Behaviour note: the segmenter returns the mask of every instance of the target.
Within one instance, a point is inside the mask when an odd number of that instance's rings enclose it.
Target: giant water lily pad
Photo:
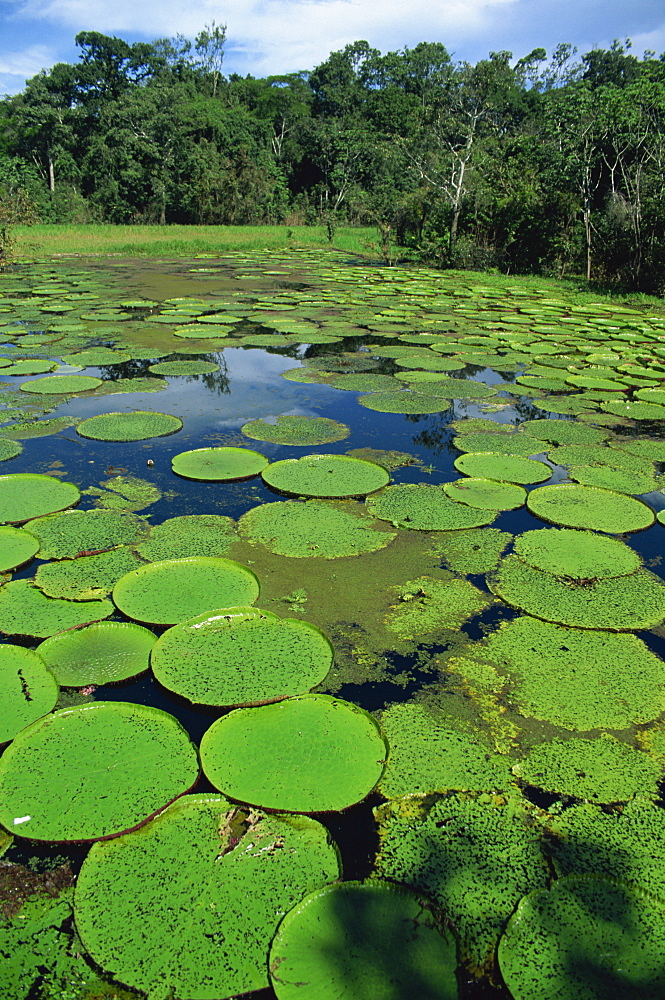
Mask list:
[[[351,503],[307,501],[284,501],[262,505],[250,510],[239,519],[238,532],[250,542],[259,542],[275,553],[296,558],[337,558],[375,551],[386,546],[395,538],[396,532],[380,530],[382,526],[366,514],[362,507]]]
[[[404,484],[388,487],[377,496],[368,498],[366,505],[371,514],[379,518],[391,522],[394,526],[413,530],[446,531],[478,527],[489,524],[497,517],[497,510],[483,510],[466,505],[448,497],[442,487],[426,484]]]
[[[19,473],[0,476],[0,522],[20,523],[45,514],[63,510],[77,503],[81,495],[79,490],[74,484],[60,481],[51,476],[27,473]]]
[[[32,534],[23,528],[17,528],[10,526],[0,526],[0,572],[17,568],[32,559],[39,549],[39,540]]]
[[[497,942],[507,919],[524,893],[546,886],[548,878],[547,864],[541,853],[540,838],[527,804],[517,797],[458,793],[446,796],[411,796],[388,803],[375,810],[379,822],[380,850],[376,863],[379,876],[407,883],[432,897],[454,925],[459,938],[461,960],[474,971],[492,969]]]
[[[570,529],[545,528],[527,531],[515,539],[514,550],[523,561],[534,567],[562,577],[578,580],[592,580],[622,576],[634,573],[642,564],[638,554],[622,541],[589,531]]]
[[[173,716],[152,707],[130,703],[101,701],[52,713],[23,730],[0,759],[0,821],[11,832],[39,840],[87,840],[111,836],[135,827],[191,787],[198,776],[197,754],[185,731]]]
[[[573,528],[583,528],[617,534],[642,530],[654,524],[655,514],[650,507],[637,499],[605,489],[579,485],[549,485],[534,490],[528,495],[527,508],[537,517],[555,524]]]
[[[263,703],[306,692],[324,680],[333,662],[333,648],[327,637],[315,626],[303,621],[290,618],[282,619],[271,613],[252,608],[228,608],[205,614],[173,626],[160,637],[151,653],[151,665],[156,678],[167,688],[194,703],[231,706]]]
[[[521,425],[524,431],[533,437],[559,445],[587,445],[600,444],[610,436],[608,431],[569,420],[541,419],[529,419]]]
[[[453,579],[444,581],[423,576],[409,581],[397,588],[399,601],[386,616],[385,623],[388,630],[403,638],[413,639],[424,636],[430,636],[444,629],[458,629],[468,619],[480,613],[491,603],[489,597],[467,580]]]
[[[81,554],[108,550],[118,545],[135,543],[144,538],[150,526],[145,520],[129,512],[106,510],[77,511],[56,513],[31,520],[24,528],[38,539],[40,547],[40,557],[46,559],[71,559]]]
[[[177,996],[195,1000],[217,1000],[268,986],[267,953],[279,919],[308,893],[339,876],[339,860],[325,828],[307,816],[272,816],[236,807],[219,795],[207,794],[182,797],[146,826],[125,836],[93,845],[78,877],[75,901],[76,925],[85,947],[100,965],[126,984],[155,996]]]
[[[173,625],[217,608],[252,604],[259,595],[259,583],[257,577],[249,568],[229,559],[202,556],[158,561],[129,572],[118,581],[113,590],[113,599],[118,608],[131,618],[148,623]]]
[[[25,727],[48,713],[54,708],[58,695],[58,684],[53,674],[47,667],[43,659],[33,651],[26,648],[5,643],[0,646],[0,695],[2,702],[2,717],[0,723],[0,744],[10,740]]]
[[[480,509],[499,510],[507,510],[516,509],[524,505],[526,498],[526,492],[522,487],[511,482],[503,482],[486,478],[464,478],[443,485],[444,492],[452,499]]]
[[[454,463],[456,469],[461,472],[474,478],[474,476],[520,484],[527,484],[540,483],[550,478],[552,469],[545,463],[518,456],[482,452],[464,454],[457,458]]]
[[[203,514],[199,515],[183,515],[169,519],[151,528],[149,537],[135,547],[143,559],[151,562],[195,556],[223,556],[229,549],[234,539],[234,521],[224,515]]]
[[[35,585],[49,597],[60,598],[77,601],[103,597],[110,593],[118,579],[139,565],[140,561],[135,553],[128,546],[120,546],[109,551],[82,556],[74,559],[65,559],[39,566],[35,575]]]
[[[658,483],[653,475],[641,472],[607,467],[585,466],[570,466],[568,473],[570,479],[583,485],[601,488],[632,495],[645,494],[658,489]]]
[[[122,681],[136,676],[149,668],[149,654],[157,638],[153,633],[138,624],[115,622],[101,622],[52,636],[38,646],[38,654],[62,686],[100,685]]]
[[[214,723],[201,740],[201,759],[204,772],[213,785],[234,799],[267,808],[301,812],[313,812],[344,809],[364,798],[381,778],[387,751],[386,745],[373,718],[353,704],[325,695],[304,695],[257,708],[236,709]]]
[[[456,944],[450,932],[444,932],[427,901],[406,888],[375,879],[370,883],[342,882],[315,891],[294,907],[282,921],[271,947],[269,961],[272,985],[279,1000],[296,1000],[308,995],[323,1000],[360,1000],[380,997],[392,1000],[409,1000],[417,995],[420,1000],[454,1000],[458,997]]]
[[[249,421],[241,427],[241,432],[252,439],[286,445],[313,446],[339,441],[349,436],[350,430],[347,425],[326,417],[316,417],[280,415],[273,424],[261,419]]]
[[[108,600],[95,600],[75,601],[55,599],[46,596],[28,580],[20,579],[0,586],[0,631],[10,635],[22,635],[44,638],[59,632],[78,627],[107,618],[113,613],[113,606]]]
[[[498,955],[501,971],[512,996],[517,1000],[531,1000],[542,993],[543,983],[547,983],[547,1000],[615,1000],[619,997],[629,998],[648,997],[659,1000],[665,996],[665,903],[638,888],[608,879],[591,876],[570,876],[553,882],[549,889],[542,889],[525,897],[510,920],[499,945]]]
[[[358,403],[369,410],[398,414],[423,414],[444,412],[451,404],[450,399],[443,396],[428,397],[408,391],[398,391],[394,392],[385,391],[381,392],[372,392],[358,398]]]
[[[339,498],[365,496],[380,489],[389,482],[389,473],[382,467],[377,464],[341,455],[311,455],[298,459],[289,459],[272,463],[262,472],[262,477],[267,484],[284,493],[323,498]]]
[[[91,390],[96,388],[102,384],[102,380],[93,376],[77,375],[52,375],[21,384],[20,389],[25,392],[37,394],[72,394]]]
[[[161,362],[149,366],[149,371],[156,375],[177,376],[196,376],[216,372],[220,370],[220,365],[214,362],[198,361],[179,360]]]
[[[434,545],[434,551],[443,557],[445,566],[455,572],[466,574],[484,574],[495,568],[503,551],[513,539],[512,534],[493,528],[480,528],[447,533],[438,537]]]
[[[172,458],[172,468],[175,473],[185,478],[204,481],[230,481],[250,478],[261,473],[268,464],[268,459],[260,453],[245,448],[227,447],[208,447],[180,453]]]
[[[521,714],[548,721],[569,730],[590,730],[598,728],[623,729],[634,723],[645,723],[657,718],[665,708],[665,663],[634,635],[582,630],[557,625],[524,616],[502,625],[487,641],[486,651],[491,662],[496,663],[509,677],[511,702]]]
[[[587,629],[609,629],[618,631],[653,628],[665,620],[665,583],[654,574],[644,569],[625,576],[595,580],[568,580],[530,566],[514,554],[506,557],[488,582],[491,590],[507,604],[544,620]]]
[[[527,458],[532,455],[539,454],[546,450],[542,441],[525,433],[513,433],[509,434],[500,432],[473,431],[466,433],[461,433],[453,439],[456,448],[463,452],[475,453],[480,452],[484,453],[489,452],[495,454],[512,455]]]
[[[182,420],[169,414],[147,411],[131,411],[99,414],[82,421],[77,425],[77,433],[84,437],[103,441],[124,442],[135,441],[173,434],[182,428]]]

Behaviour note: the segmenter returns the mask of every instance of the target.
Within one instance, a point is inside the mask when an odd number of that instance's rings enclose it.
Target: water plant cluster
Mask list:
[[[3,275],[0,293],[2,403],[0,499],[0,687],[3,701],[0,768],[0,950],[11,958],[0,971],[0,993],[9,997],[147,996],[151,1000],[217,1000],[256,990],[286,1000],[299,995],[404,997],[467,998],[480,986],[496,997],[530,1000],[545,978],[553,1000],[664,994],[665,818],[660,790],[665,768],[665,660],[661,659],[665,601],[661,570],[665,396],[665,316],[614,302],[419,270],[371,268],[308,252],[198,259],[164,266],[162,272],[33,262]],[[360,861],[338,833],[345,816],[377,842]],[[160,277],[183,287],[183,295],[158,294]],[[202,424],[188,402],[202,388]],[[36,862],[30,851],[76,865]],[[254,404],[254,382],[263,377],[267,389]],[[219,399],[225,416],[217,426],[210,412]]]

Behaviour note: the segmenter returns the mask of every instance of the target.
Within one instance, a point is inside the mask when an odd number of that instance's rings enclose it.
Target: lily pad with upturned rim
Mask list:
[[[357,402],[362,406],[373,411],[400,414],[423,414],[444,412],[451,406],[450,398],[438,397],[428,397],[404,390],[395,392],[372,392],[358,398]]]
[[[364,496],[377,491],[387,484],[390,478],[388,471],[376,464],[342,455],[319,455],[315,454],[298,459],[288,459],[272,463],[262,473],[263,480],[270,486],[284,493],[323,498],[340,498]]]
[[[172,415],[151,411],[132,411],[99,414],[82,421],[76,426],[77,433],[83,437],[112,442],[130,442],[174,434],[182,428],[183,424],[182,420]]]
[[[36,394],[73,394],[94,389],[102,384],[102,380],[93,376],[77,375],[52,375],[29,382],[22,383],[19,388],[24,392]]]
[[[42,641],[36,651],[62,686],[100,685],[120,682],[136,676],[148,669],[150,651],[156,640],[156,636],[146,628],[133,623],[110,622],[106,621],[55,635]]]
[[[61,481],[51,476],[31,473],[19,473],[0,476],[0,523],[21,523],[40,516],[63,510],[78,503],[81,495],[79,489],[72,483]]]
[[[8,635],[31,636],[41,638],[107,618],[113,613],[113,605],[107,600],[70,601],[47,597],[29,580],[19,579],[0,586],[0,630]]]
[[[0,526],[0,572],[15,569],[30,561],[39,550],[39,540],[25,528],[17,528],[10,526]]]
[[[212,362],[179,360],[180,361],[171,361],[159,362],[147,368],[152,374],[170,376],[195,376],[214,373],[220,370],[220,365]]]
[[[314,812],[344,809],[365,798],[380,779],[387,751],[386,745],[373,718],[354,704],[326,695],[304,695],[257,708],[235,709],[215,722],[204,735],[201,744],[201,761],[204,772],[212,784],[234,799],[264,808],[301,812]]]
[[[149,706],[119,702],[97,702],[54,712],[23,730],[0,758],[0,822],[12,832],[38,840],[88,840],[117,835],[140,824],[192,786],[198,775],[197,753],[180,723],[170,714]]]
[[[207,447],[179,453],[172,458],[172,468],[174,473],[188,479],[204,481],[231,481],[251,478],[261,473],[269,461],[264,455],[246,448],[228,447]]]
[[[551,467],[544,463],[525,457],[485,452],[474,452],[461,455],[454,461],[454,465],[457,470],[472,477],[482,477],[512,483],[525,485],[544,482],[551,477]]]
[[[638,554],[622,541],[593,532],[577,529],[544,528],[528,531],[516,537],[513,550],[522,560],[535,568],[563,577],[579,580],[590,580],[616,577],[631,574],[640,568],[642,562]]]
[[[527,507],[532,514],[557,525],[601,531],[612,534],[621,534],[646,529],[654,523],[655,513],[648,505],[632,497],[611,491],[583,485],[546,485],[530,492],[527,501]]]
[[[349,436],[350,430],[347,425],[326,417],[311,417],[291,415],[277,416],[276,423],[269,423],[262,419],[252,420],[242,426],[241,431],[245,436],[256,440],[286,445],[305,446],[315,446],[342,440]]]
[[[512,510],[523,506],[526,501],[526,492],[522,487],[511,482],[503,482],[491,479],[479,478],[463,478],[453,482],[443,484],[444,491],[450,498],[475,508],[495,510]]]
[[[255,574],[247,567],[235,561],[219,557],[191,557],[153,562],[128,573],[115,584],[112,596],[117,607],[129,617],[147,623],[173,625],[222,606],[228,607],[252,604],[259,595],[259,583]]]

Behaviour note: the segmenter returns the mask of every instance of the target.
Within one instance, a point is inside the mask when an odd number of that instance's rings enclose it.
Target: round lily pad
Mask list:
[[[516,509],[524,505],[526,498],[526,491],[520,486],[512,483],[480,478],[464,478],[443,485],[443,489],[447,496],[452,499],[477,508],[495,510],[507,510]]]
[[[83,392],[96,388],[102,384],[102,380],[93,376],[77,375],[52,375],[21,384],[20,389],[25,392],[37,394],[65,394]]]
[[[665,420],[665,406],[651,402],[646,402],[639,400],[632,401],[614,401],[601,403],[601,409],[607,412],[620,417],[624,417],[628,420]]]
[[[204,772],[213,785],[234,799],[271,809],[282,809],[295,812],[313,812],[343,809],[363,799],[377,783],[383,770],[387,751],[385,743],[373,718],[355,705],[327,695],[303,695],[263,707],[235,709],[215,722],[201,740],[201,759]]]
[[[587,466],[570,466],[567,476],[572,480],[583,485],[612,490],[622,493],[633,495],[645,494],[658,489],[658,484],[654,476],[637,471],[607,467]]]
[[[2,373],[3,377],[8,375],[17,376],[36,375],[54,371],[57,367],[56,363],[46,360],[30,359],[20,361],[16,361],[8,367],[3,367]]]
[[[117,582],[113,590],[113,599],[118,608],[131,618],[148,623],[173,625],[222,606],[229,607],[251,604],[257,599],[260,585],[255,574],[247,567],[235,561],[217,557],[191,557],[153,562],[128,573]]]
[[[10,635],[21,635],[45,638],[56,633],[84,625],[107,618],[113,613],[113,606],[108,600],[92,600],[78,601],[62,600],[48,597],[28,580],[21,579],[12,581],[0,587],[0,631]]]
[[[459,456],[454,463],[456,469],[470,476],[474,476],[521,484],[530,484],[543,482],[551,477],[552,468],[544,463],[523,457],[485,452],[483,453],[470,453]]]
[[[178,720],[164,711],[138,704],[102,701],[54,712],[23,730],[0,758],[0,820],[9,831],[38,840],[87,840],[112,836],[137,826],[191,787],[199,775],[196,751]]]
[[[148,669],[150,651],[156,640],[156,636],[146,628],[132,623],[100,622],[85,627],[55,635],[47,639],[38,646],[38,654],[62,686],[100,685],[122,681],[134,677]]]
[[[0,572],[17,568],[32,559],[39,549],[39,541],[35,536],[25,529],[8,526],[0,526]]]
[[[118,579],[139,565],[140,561],[134,551],[125,545],[108,551],[61,560],[39,566],[35,575],[35,585],[50,597],[66,599],[76,601],[104,597],[110,593]]]
[[[408,391],[387,392],[372,392],[358,398],[358,403],[366,408],[376,411],[399,414],[424,414],[445,412],[451,405],[450,398],[442,396],[429,397]]]
[[[281,501],[256,507],[243,514],[238,523],[239,534],[249,541],[261,543],[274,553],[295,558],[337,558],[375,551],[388,545],[397,533],[384,530],[356,504],[334,502],[300,501]]]
[[[260,453],[245,448],[227,447],[208,447],[180,453],[172,458],[172,470],[184,478],[205,481],[228,481],[246,479],[259,474],[268,464],[268,459]]]
[[[267,484],[284,493],[323,498],[338,498],[364,496],[380,489],[389,482],[390,477],[386,469],[374,463],[339,455],[311,455],[298,459],[288,459],[272,463],[262,472],[262,477]]]
[[[498,957],[502,974],[514,1000],[529,1000],[542,994],[543,983],[547,983],[547,1000],[615,1000],[619,997],[665,997],[665,903],[635,886],[600,877],[577,875],[555,880],[549,888],[540,890],[525,897],[509,921],[499,944]]]
[[[51,711],[56,704],[59,688],[55,677],[38,654],[26,648],[5,643],[0,645],[0,695],[3,707],[0,723],[0,744],[12,739],[24,728]]]
[[[228,608],[205,614],[173,626],[158,639],[151,656],[153,673],[163,686],[194,703],[213,705],[239,705],[260,704],[307,692],[322,681],[332,665],[333,649],[329,640],[319,629],[307,622],[291,618],[281,619],[271,613],[252,608]]]
[[[540,419],[532,419],[524,422],[521,426],[530,436],[560,445],[576,444],[581,445],[600,444],[609,437],[609,433],[605,430],[593,427],[570,420]]]
[[[489,524],[497,517],[497,511],[473,508],[448,497],[441,487],[428,484],[404,484],[387,487],[379,496],[368,498],[366,505],[371,514],[381,519],[390,521],[396,527],[427,531],[436,530],[440,531],[473,528]]]
[[[244,435],[256,440],[288,445],[307,446],[314,446],[341,440],[349,436],[350,430],[347,425],[325,417],[313,417],[280,415],[273,424],[262,419],[252,420],[242,426],[241,431]]]
[[[315,891],[294,907],[284,918],[272,943],[269,958],[271,981],[278,1000],[296,1000],[306,995],[323,1000],[358,1000],[362,997],[387,998],[394,1000],[410,1000],[417,995],[420,1000],[458,1000],[456,945],[451,933],[442,929],[427,901],[407,888],[388,882],[374,880],[368,883],[340,882]]]
[[[473,432],[460,434],[454,438],[454,444],[457,449],[463,452],[490,452],[494,454],[513,455],[526,458],[532,455],[541,453],[546,450],[542,440],[524,433],[515,433],[509,434],[498,432],[492,432],[477,431]]]
[[[530,512],[544,520],[562,526],[595,530],[616,534],[638,531],[649,527],[654,523],[655,515],[651,508],[639,500],[613,491],[580,485],[551,485],[541,487],[529,493],[526,504]]]
[[[0,522],[19,523],[50,513],[63,510],[77,503],[81,495],[79,490],[74,484],[61,481],[52,476],[27,473],[19,473],[0,476]]]
[[[75,900],[76,926],[86,949],[101,966],[127,985],[155,996],[167,995],[207,1000],[233,996],[269,986],[267,953],[280,917],[308,893],[339,876],[339,860],[325,828],[308,817],[265,814],[235,806],[219,794],[189,795],[177,800],[146,826],[124,836],[93,845],[77,880]]]
[[[67,511],[32,519],[24,528],[38,539],[40,547],[40,557],[46,559],[71,559],[84,553],[100,552],[117,546],[135,543],[144,538],[149,528],[148,522],[131,512],[99,509],[84,511]]]
[[[589,531],[569,529],[543,528],[525,532],[514,540],[514,550],[523,561],[534,567],[562,577],[578,580],[592,580],[622,576],[634,573],[642,564],[638,554],[622,541]]]
[[[179,360],[161,362],[149,366],[149,371],[154,374],[172,376],[193,376],[213,373],[220,370],[220,365],[212,362]]]
[[[150,562],[194,556],[223,556],[230,547],[235,537],[233,520],[223,515],[204,514],[200,515],[183,515],[169,519],[152,527],[149,536],[135,547],[142,558]]]
[[[183,428],[182,420],[169,414],[149,411],[133,411],[100,414],[79,422],[76,429],[81,436],[95,440],[121,442],[143,440],[159,436],[171,435]]]

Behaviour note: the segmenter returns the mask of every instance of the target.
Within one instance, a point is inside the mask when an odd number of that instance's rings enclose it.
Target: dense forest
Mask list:
[[[223,75],[225,29],[212,23],[191,42],[183,37],[133,44],[89,30],[75,36],[80,55],[76,64],[60,63],[30,79],[21,93],[0,100],[0,195],[8,217],[58,222],[326,225],[332,240],[337,225],[376,225],[387,258],[400,246],[437,267],[497,268],[508,273],[580,274],[605,283],[660,294],[665,291],[665,56],[631,54],[629,41],[581,55],[564,43],[549,56],[540,48],[517,60],[507,51],[493,52],[475,65],[454,61],[442,43],[429,42],[383,54],[361,40],[333,53],[312,71],[260,78]]]

